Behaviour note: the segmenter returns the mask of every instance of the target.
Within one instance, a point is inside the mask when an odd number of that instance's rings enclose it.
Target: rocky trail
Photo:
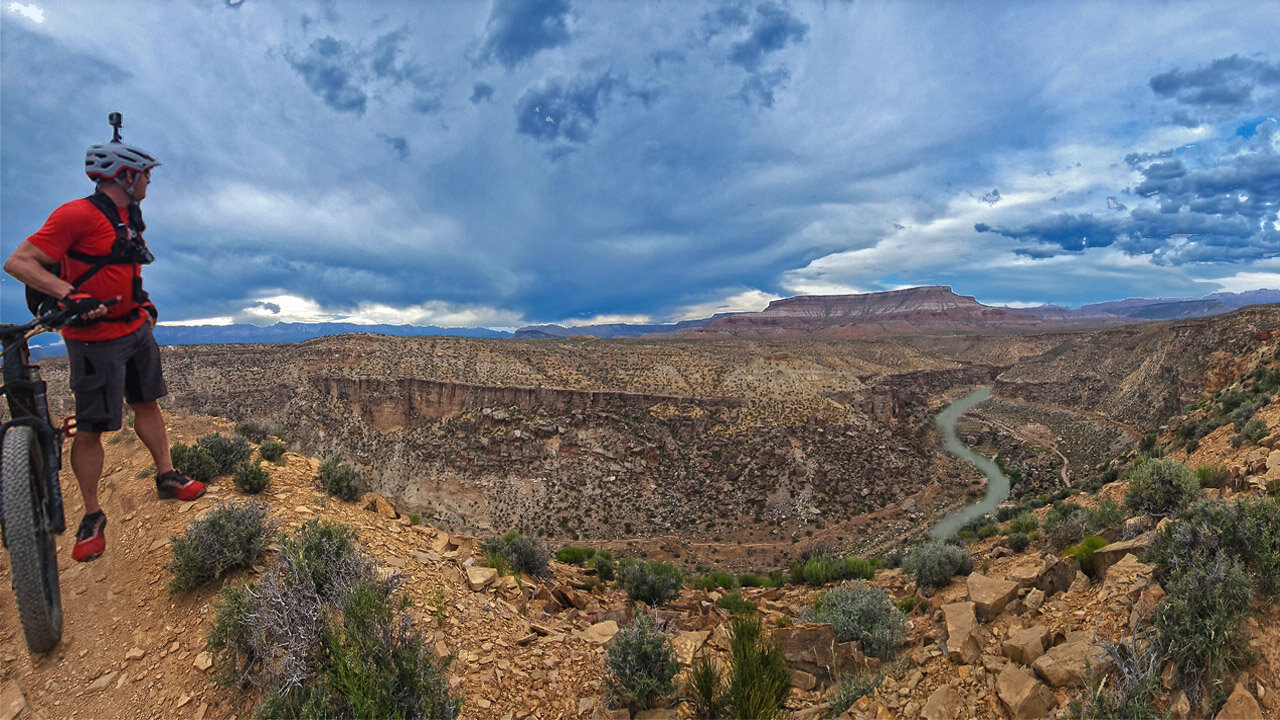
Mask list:
[[[895,661],[866,659],[855,644],[837,642],[830,626],[797,624],[818,589],[805,587],[747,588],[742,593],[759,606],[793,669],[793,692],[787,705],[796,720],[828,716],[839,679],[856,673],[884,679],[840,716],[847,718],[1011,718],[1059,716],[1084,687],[1087,663],[1100,659],[1099,643],[1127,639],[1134,620],[1164,595],[1139,557],[1147,535],[1100,550],[1094,557],[1107,568],[1093,581],[1076,564],[1037,546],[1016,555],[993,539],[971,545],[976,571],[931,594],[922,593],[900,570],[881,570],[872,581],[898,599],[913,595],[921,602],[908,617],[909,641]],[[245,497],[224,477],[205,496],[192,503],[156,500],[145,448],[127,429],[109,440],[102,500],[109,519],[107,553],[88,565],[70,562],[71,534],[59,539],[65,629],[62,643],[48,656],[27,653],[9,587],[7,556],[0,566],[0,720],[44,718],[251,718],[260,697],[215,682],[216,669],[204,647],[221,585],[247,581],[249,571],[175,597],[168,590],[171,537],[180,536],[191,521],[221,502]],[[414,627],[431,640],[438,657],[454,657],[447,672],[451,688],[465,699],[461,717],[491,720],[630,717],[604,706],[604,645],[633,614],[621,590],[581,590],[582,570],[552,561],[552,576],[517,580],[482,566],[479,539],[413,523],[376,494],[350,504],[326,496],[314,481],[318,460],[288,452],[284,466],[267,463],[272,483],[261,496],[285,531],[317,516],[347,524],[382,565],[406,577]],[[1259,662],[1239,672],[1232,717],[1280,718],[1280,620],[1274,607],[1249,620],[1247,636]],[[717,594],[685,588],[679,599],[659,610],[685,669],[699,650],[720,652],[728,648],[728,613],[716,605]],[[1250,476],[1280,475],[1280,458],[1206,442],[1199,451]],[[211,432],[231,433],[231,423],[217,418],[170,416],[170,441],[190,443]],[[671,698],[647,718],[690,718],[690,704]],[[1194,717],[1179,701],[1177,687],[1166,687],[1174,717]],[[82,513],[77,491],[67,492],[68,518],[72,525]],[[1118,482],[1103,489],[1100,497],[1123,498]]]

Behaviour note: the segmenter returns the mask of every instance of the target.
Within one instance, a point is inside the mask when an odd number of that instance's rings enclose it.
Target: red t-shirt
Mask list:
[[[51,258],[61,263],[61,278],[71,283],[92,266],[66,256],[67,252],[73,250],[91,255],[102,256],[109,254],[116,238],[116,231],[100,210],[86,199],[77,199],[64,204],[55,210],[44,224],[28,241]],[[136,264],[111,264],[102,268],[78,289],[102,301],[120,297],[120,302],[110,307],[106,318],[85,326],[63,328],[62,334],[65,339],[93,342],[115,339],[133,332],[144,322],[145,312],[135,312],[139,306],[133,300],[134,279],[140,276],[141,267]],[[121,219],[127,223],[128,217],[127,207],[119,207]],[[126,317],[135,316],[123,321],[109,319]]]

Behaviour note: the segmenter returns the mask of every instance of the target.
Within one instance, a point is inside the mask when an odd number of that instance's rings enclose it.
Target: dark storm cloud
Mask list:
[[[570,7],[567,0],[496,0],[488,21],[487,37],[481,55],[487,59],[495,59],[510,70],[543,50],[565,45],[570,39],[567,22]]]
[[[783,49],[790,43],[799,43],[804,39],[808,29],[808,25],[781,7],[768,1],[758,6],[749,37],[733,44],[728,60],[754,73],[766,55]]]
[[[626,79],[617,79],[610,71],[594,77],[578,77],[566,83],[559,80],[551,80],[527,91],[517,104],[517,130],[545,143],[562,139],[577,143],[586,142],[599,118],[599,112],[610,100],[616,89],[625,89]]]
[[[377,37],[367,48],[330,36],[316,39],[302,56],[286,51],[285,55],[290,65],[301,75],[309,89],[336,111],[363,115],[367,108],[372,86],[383,81],[389,82],[392,86],[409,85],[417,91],[410,107],[419,113],[434,114],[443,107],[438,90],[434,89],[431,75],[405,55],[404,48],[409,38],[408,30],[400,29]]]
[[[1214,60],[1206,66],[1190,71],[1183,71],[1176,68],[1152,77],[1149,83],[1152,90],[1161,97],[1174,99],[1180,104],[1200,106],[1211,105],[1244,106],[1253,98],[1256,87],[1280,87],[1280,63],[1273,64],[1233,55],[1229,57]]]
[[[975,230],[981,233],[992,233],[1020,241],[1034,242],[1044,246],[1057,246],[1067,251],[1076,252],[1092,247],[1103,247],[1113,244],[1117,239],[1116,221],[1096,217],[1090,214],[1078,214],[1062,213],[1050,218],[1032,223],[1021,228],[993,227],[981,222],[975,225]],[[1028,254],[1032,250],[1023,250],[1022,254]]]
[[[707,13],[702,16],[703,39],[709,39],[722,33],[747,26],[750,21],[750,15],[745,2],[725,2],[713,11]]]
[[[1073,253],[1088,247],[1114,246],[1129,255],[1146,255],[1159,265],[1175,265],[1210,261],[1235,262],[1254,260],[1280,250],[1280,235],[1275,228],[1279,212],[1274,199],[1280,195],[1280,155],[1272,149],[1271,136],[1276,132],[1274,123],[1259,124],[1257,134],[1236,153],[1213,161],[1201,160],[1206,166],[1191,168],[1171,151],[1126,158],[1131,164],[1140,164],[1144,159],[1157,159],[1140,169],[1144,179],[1130,191],[1142,204],[1123,216],[1102,217],[1089,214],[1062,214],[1017,228],[993,227],[982,222],[974,229],[1035,244],[1016,252],[1034,257],[1057,255],[1054,248]]]
[[[494,92],[494,87],[488,83],[480,82],[476,82],[473,86],[473,90],[469,100],[473,104],[478,104],[481,102],[492,100]]]
[[[327,36],[313,41],[304,57],[289,57],[289,64],[301,75],[309,89],[318,96],[332,109],[339,112],[351,112],[362,115],[367,107],[367,95],[360,87],[354,69],[359,64],[354,52],[348,44],[331,36]]]

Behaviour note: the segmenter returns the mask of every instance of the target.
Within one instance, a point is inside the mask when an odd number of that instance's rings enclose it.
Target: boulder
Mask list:
[[[474,591],[479,591],[491,584],[497,579],[498,574],[496,569],[486,567],[470,566],[466,568],[466,573],[469,586]]]
[[[1035,587],[1040,590],[1048,597],[1060,592],[1068,590],[1080,569],[1079,562],[1073,557],[1062,558],[1052,557],[1035,582]]]
[[[701,650],[710,635],[710,631],[681,631],[672,638],[672,644],[676,652],[677,660],[684,666],[691,665],[699,650]]]
[[[613,620],[599,622],[581,631],[579,637],[593,644],[599,645],[603,645],[613,638],[620,630],[619,625]]]
[[[1006,640],[1003,645],[1003,654],[1007,657],[1024,665],[1032,665],[1044,652],[1046,647],[1050,641],[1051,635],[1049,630],[1046,626],[1038,624],[1034,626],[1018,631]]]
[[[1086,682],[1086,672],[1090,666],[1097,668],[1106,660],[1106,653],[1099,648],[1084,640],[1073,640],[1054,647],[1033,662],[1032,667],[1035,672],[1045,683],[1054,688],[1071,687],[1084,687]]]
[[[978,625],[973,602],[948,603],[942,607],[947,634],[945,647],[949,657],[953,662],[966,665],[974,663],[981,655],[981,646],[977,636]]]
[[[1149,531],[1131,539],[1112,543],[1094,551],[1092,558],[1095,577],[1105,577],[1107,569],[1118,562],[1128,554],[1132,554],[1139,559],[1155,541],[1156,534]]]
[[[1013,664],[1009,664],[1000,673],[996,682],[996,692],[1001,702],[1014,720],[1031,720],[1045,717],[1056,703],[1051,692],[1027,671]]]
[[[1010,569],[1005,575],[1005,579],[1017,583],[1019,591],[1020,589],[1032,586],[1043,571],[1045,567],[1045,562],[1041,559],[1022,563]]]
[[[968,576],[967,583],[969,599],[974,603],[977,616],[982,621],[989,621],[1000,613],[1017,595],[1019,588],[1018,583],[1014,581],[990,578],[980,573],[973,573]]]
[[[961,711],[965,708],[964,698],[960,695],[949,685],[943,685],[933,692],[928,699],[921,713],[922,720],[952,720],[960,716]]]
[[[1023,600],[1023,605],[1027,611],[1033,612],[1039,609],[1045,600],[1045,593],[1037,588],[1031,588]]]
[[[1247,720],[1259,719],[1263,717],[1261,707],[1253,696],[1242,684],[1236,683],[1235,688],[1215,718],[1215,720]]]

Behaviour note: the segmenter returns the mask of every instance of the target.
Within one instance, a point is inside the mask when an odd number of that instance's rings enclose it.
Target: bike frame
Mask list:
[[[10,426],[25,425],[34,428],[39,442],[43,461],[38,469],[43,506],[48,528],[59,535],[65,530],[65,518],[59,475],[62,465],[62,430],[51,422],[48,408],[46,384],[39,373],[39,365],[31,363],[28,341],[33,336],[53,329],[44,323],[49,317],[40,317],[24,325],[3,326],[0,330],[0,338],[3,342],[3,386],[0,390],[6,397],[11,419],[0,428],[0,444]],[[4,507],[0,500],[0,531],[4,526]]]

